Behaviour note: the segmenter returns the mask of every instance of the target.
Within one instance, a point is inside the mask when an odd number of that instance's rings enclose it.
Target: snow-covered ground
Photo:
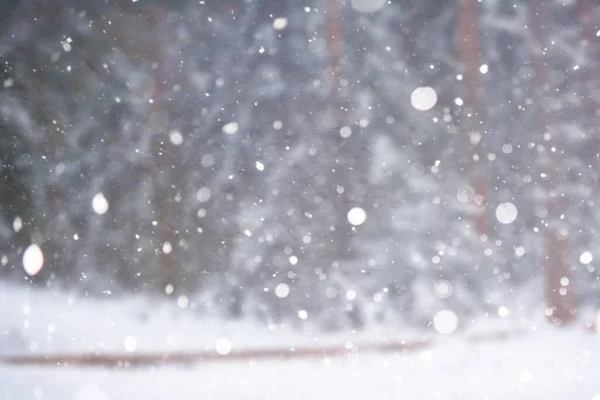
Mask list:
[[[600,348],[598,339],[584,333],[547,331],[507,342],[469,345],[457,340],[450,340],[416,353],[400,355],[363,354],[328,360],[303,360],[199,364],[190,368],[165,367],[124,370],[87,368],[21,367],[0,366],[0,398],[4,400],[39,399],[106,400],[163,399],[212,399],[219,400],[248,399],[267,400],[272,399],[307,400],[329,399],[362,400],[367,398],[388,399],[548,399],[600,400]]]
[[[0,354],[32,354],[64,352],[122,352],[132,348],[140,352],[145,352],[214,349],[218,340],[226,339],[234,348],[306,346],[344,346],[348,342],[360,342],[414,340],[435,338],[433,329],[423,332],[401,323],[373,326],[359,332],[347,331],[336,333],[326,333],[318,330],[309,317],[307,321],[295,321],[299,324],[305,324],[301,328],[289,326],[289,322],[271,326],[251,320],[228,321],[217,315],[201,314],[191,306],[193,300],[189,299],[183,308],[175,301],[168,302],[144,296],[129,296],[114,298],[109,296],[104,300],[51,290],[35,290],[0,283]],[[533,321],[530,314],[525,317],[514,311],[502,319],[497,315],[474,321],[458,321],[462,334],[509,330],[527,331],[536,326],[544,326],[543,318]]]
[[[57,292],[50,290],[35,290],[0,284],[0,355],[78,352],[123,352],[133,348],[139,352],[146,352],[214,349],[218,341],[227,340],[234,349],[274,347],[344,345],[349,341],[379,340],[394,339],[416,340],[422,337],[422,333],[404,326],[374,327],[365,331],[325,334],[317,330],[314,325],[306,324],[305,329],[295,329],[285,324],[268,326],[251,320],[227,321],[217,315],[209,316],[199,314],[189,305],[185,308],[179,307],[175,301],[168,302],[141,296],[131,296],[102,300]]]
[[[183,367],[162,366],[121,369],[84,367],[31,367],[0,364],[0,400],[43,399],[99,400],[138,399],[312,399],[364,399],[371,396],[381,399],[563,399],[600,400],[600,339],[586,332],[580,327],[557,330],[539,322],[534,330],[529,323],[527,331],[506,341],[473,342],[465,339],[465,333],[437,337],[435,346],[404,354],[359,353],[337,358],[211,362],[205,362]],[[200,318],[188,307],[184,309],[149,299],[134,298],[100,301],[46,291],[31,291],[0,284],[0,355],[89,351],[104,352],[191,350],[212,349],[219,340],[228,340],[234,348],[340,344],[365,341],[410,339],[424,336],[401,327],[373,328],[365,332],[328,335],[309,330],[301,332],[284,327],[270,328],[248,322],[224,322],[217,318]],[[515,320],[503,319],[508,324],[515,326]],[[479,323],[479,327],[491,325]]]

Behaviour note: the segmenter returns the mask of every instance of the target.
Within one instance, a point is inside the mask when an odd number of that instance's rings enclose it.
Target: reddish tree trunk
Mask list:
[[[463,63],[464,101],[464,106],[461,117],[461,127],[468,136],[469,149],[467,163],[475,195],[475,204],[479,207],[472,222],[476,232],[481,235],[488,235],[487,212],[487,163],[483,143],[483,124],[485,117],[484,96],[484,79],[480,69],[482,62],[479,26],[478,5],[478,0],[460,0],[459,5],[456,38],[459,56]]]
[[[550,35],[548,28],[544,0],[531,0],[529,6],[529,22],[533,41],[532,45],[532,64],[534,71],[534,83],[536,119],[539,137],[537,142],[542,148],[538,152],[537,161],[543,172],[542,181],[546,193],[547,223],[544,233],[546,248],[546,278],[547,314],[550,321],[556,324],[568,323],[574,319],[575,309],[572,274],[570,264],[568,238],[561,233],[563,226],[561,217],[565,212],[564,196],[556,190],[560,183],[561,179],[557,169],[559,162],[557,153],[550,150],[556,146],[556,133],[551,130],[551,118],[547,99],[552,95],[549,85],[550,68],[547,56],[547,45]]]
[[[340,0],[327,0],[327,17],[326,22],[328,47],[330,55],[331,83],[331,108],[332,112],[333,126],[338,129],[340,128],[343,120],[340,97],[340,79],[342,66],[341,63],[343,47],[342,44],[341,18],[341,9]]]
[[[597,80],[600,78],[600,70],[598,63],[600,60],[600,50],[597,43],[598,39],[596,33],[598,30],[598,3],[594,0],[580,0],[578,4],[579,8],[581,24],[581,41],[585,54],[585,62],[582,73],[582,99],[585,116],[584,114],[585,121],[584,126],[590,138],[595,142],[594,150],[597,155],[600,149],[600,138],[597,137],[598,130],[596,126],[598,122],[600,107],[600,93]]]

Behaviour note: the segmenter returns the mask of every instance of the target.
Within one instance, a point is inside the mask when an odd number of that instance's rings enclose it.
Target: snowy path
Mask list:
[[[430,349],[403,355],[356,355],[343,359],[319,360],[304,360],[199,364],[192,367],[143,368],[128,370],[93,368],[14,367],[0,366],[0,400],[37,399],[110,400],[159,399],[211,399],[218,400],[247,399],[268,400],[272,399],[311,400],[327,399],[362,400],[374,395],[378,400],[395,399],[562,399],[600,400],[600,339],[587,334],[571,331],[559,332],[548,330],[525,338],[502,342],[468,345],[456,339],[449,339]]]

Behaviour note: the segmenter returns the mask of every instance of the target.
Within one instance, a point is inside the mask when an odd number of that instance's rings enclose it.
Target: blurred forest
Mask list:
[[[600,211],[595,203],[599,195],[600,13],[595,0],[521,0],[211,0],[55,1],[9,0],[0,12],[0,280],[102,296],[136,292],[198,299],[198,312],[219,310],[222,315],[274,321],[307,319],[327,329],[359,328],[369,324],[402,321],[421,327],[438,309],[450,309],[462,319],[495,312],[508,303],[527,308],[540,306],[553,323],[573,321],[578,309],[600,306],[597,233]],[[22,268],[35,251],[43,255],[43,268]]]

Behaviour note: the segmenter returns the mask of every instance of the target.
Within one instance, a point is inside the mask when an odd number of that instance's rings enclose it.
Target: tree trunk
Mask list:
[[[163,290],[167,285],[173,285],[177,291],[178,269],[174,257],[177,242],[174,228],[171,223],[171,216],[172,200],[170,182],[170,169],[172,162],[168,153],[168,142],[166,132],[169,125],[169,118],[167,101],[168,79],[165,66],[166,58],[161,47],[162,42],[159,37],[155,37],[154,45],[151,47],[150,62],[152,66],[154,87],[153,100],[153,109],[150,114],[147,125],[147,134],[152,135],[151,142],[152,147],[151,152],[153,165],[152,176],[154,190],[153,199],[154,213],[156,220],[158,232],[158,243],[156,243],[160,263],[159,284]],[[150,11],[154,25],[158,32],[165,21],[165,11],[155,5]]]
[[[547,100],[552,96],[550,88],[550,61],[547,54],[550,35],[547,24],[547,19],[544,0],[531,0],[529,7],[529,20],[532,40],[532,64],[534,71],[534,83],[536,122],[539,136],[538,141],[537,161],[542,173],[542,182],[546,195],[547,223],[543,232],[546,246],[546,277],[547,315],[550,321],[558,325],[568,323],[574,319],[575,311],[575,300],[573,290],[573,282],[570,264],[568,237],[561,232],[564,228],[561,217],[565,212],[564,195],[556,189],[560,187],[561,177],[557,170],[560,162],[557,152],[552,151],[557,142],[556,137],[558,133],[551,128],[552,121]]]
[[[598,39],[596,33],[598,30],[598,6],[596,0],[581,0],[578,2],[581,24],[581,41],[585,56],[585,62],[582,73],[582,98],[584,113],[584,127],[588,135],[594,143],[594,156],[600,152],[600,138],[597,137],[598,130],[596,126],[598,122],[600,107],[600,93],[597,80],[600,78],[600,68],[597,66],[600,59],[600,51],[597,43]]]
[[[345,118],[341,90],[343,47],[341,20],[341,0],[327,0],[326,18],[327,40],[330,57],[330,73],[331,85],[330,100],[331,126],[328,132],[331,136],[334,151],[331,169],[330,191],[329,196],[334,199],[334,204],[336,216],[336,224],[332,243],[335,253],[335,263],[329,277],[338,284],[340,284],[347,264],[356,256],[352,246],[352,239],[354,232],[354,227],[350,225],[348,218],[348,212],[352,208],[353,190],[350,172],[353,168],[352,157],[348,143],[349,139],[341,136],[340,130],[344,125]],[[365,326],[365,311],[359,306],[358,302],[354,302],[347,310],[347,318],[355,329],[359,329]],[[350,288],[344,287],[345,291]]]
[[[487,164],[484,152],[484,121],[485,117],[484,94],[484,79],[480,69],[482,62],[479,26],[478,5],[478,0],[460,0],[459,5],[456,38],[459,56],[463,63],[464,103],[460,121],[463,132],[467,134],[468,146],[469,150],[466,161],[475,194],[475,203],[478,208],[473,218],[472,224],[479,235],[488,235],[487,212]]]
[[[332,160],[330,184],[329,183],[330,196],[335,199],[336,217],[336,225],[334,234],[335,248],[337,261],[341,262],[351,258],[351,248],[350,244],[352,233],[352,228],[347,219],[347,213],[350,208],[351,189],[349,176],[350,158],[346,141],[339,133],[344,123],[344,115],[342,106],[340,82],[342,69],[342,56],[343,48],[341,22],[341,5],[340,0],[327,0],[326,18],[327,40],[330,57],[330,112],[331,125],[328,130],[334,150]]]
[[[341,62],[343,49],[342,41],[341,18],[341,7],[340,0],[327,0],[327,16],[326,20],[327,36],[328,45],[330,57],[331,89],[330,98],[333,127],[339,129],[343,121],[343,115],[341,107],[340,92],[340,80],[342,68]]]

